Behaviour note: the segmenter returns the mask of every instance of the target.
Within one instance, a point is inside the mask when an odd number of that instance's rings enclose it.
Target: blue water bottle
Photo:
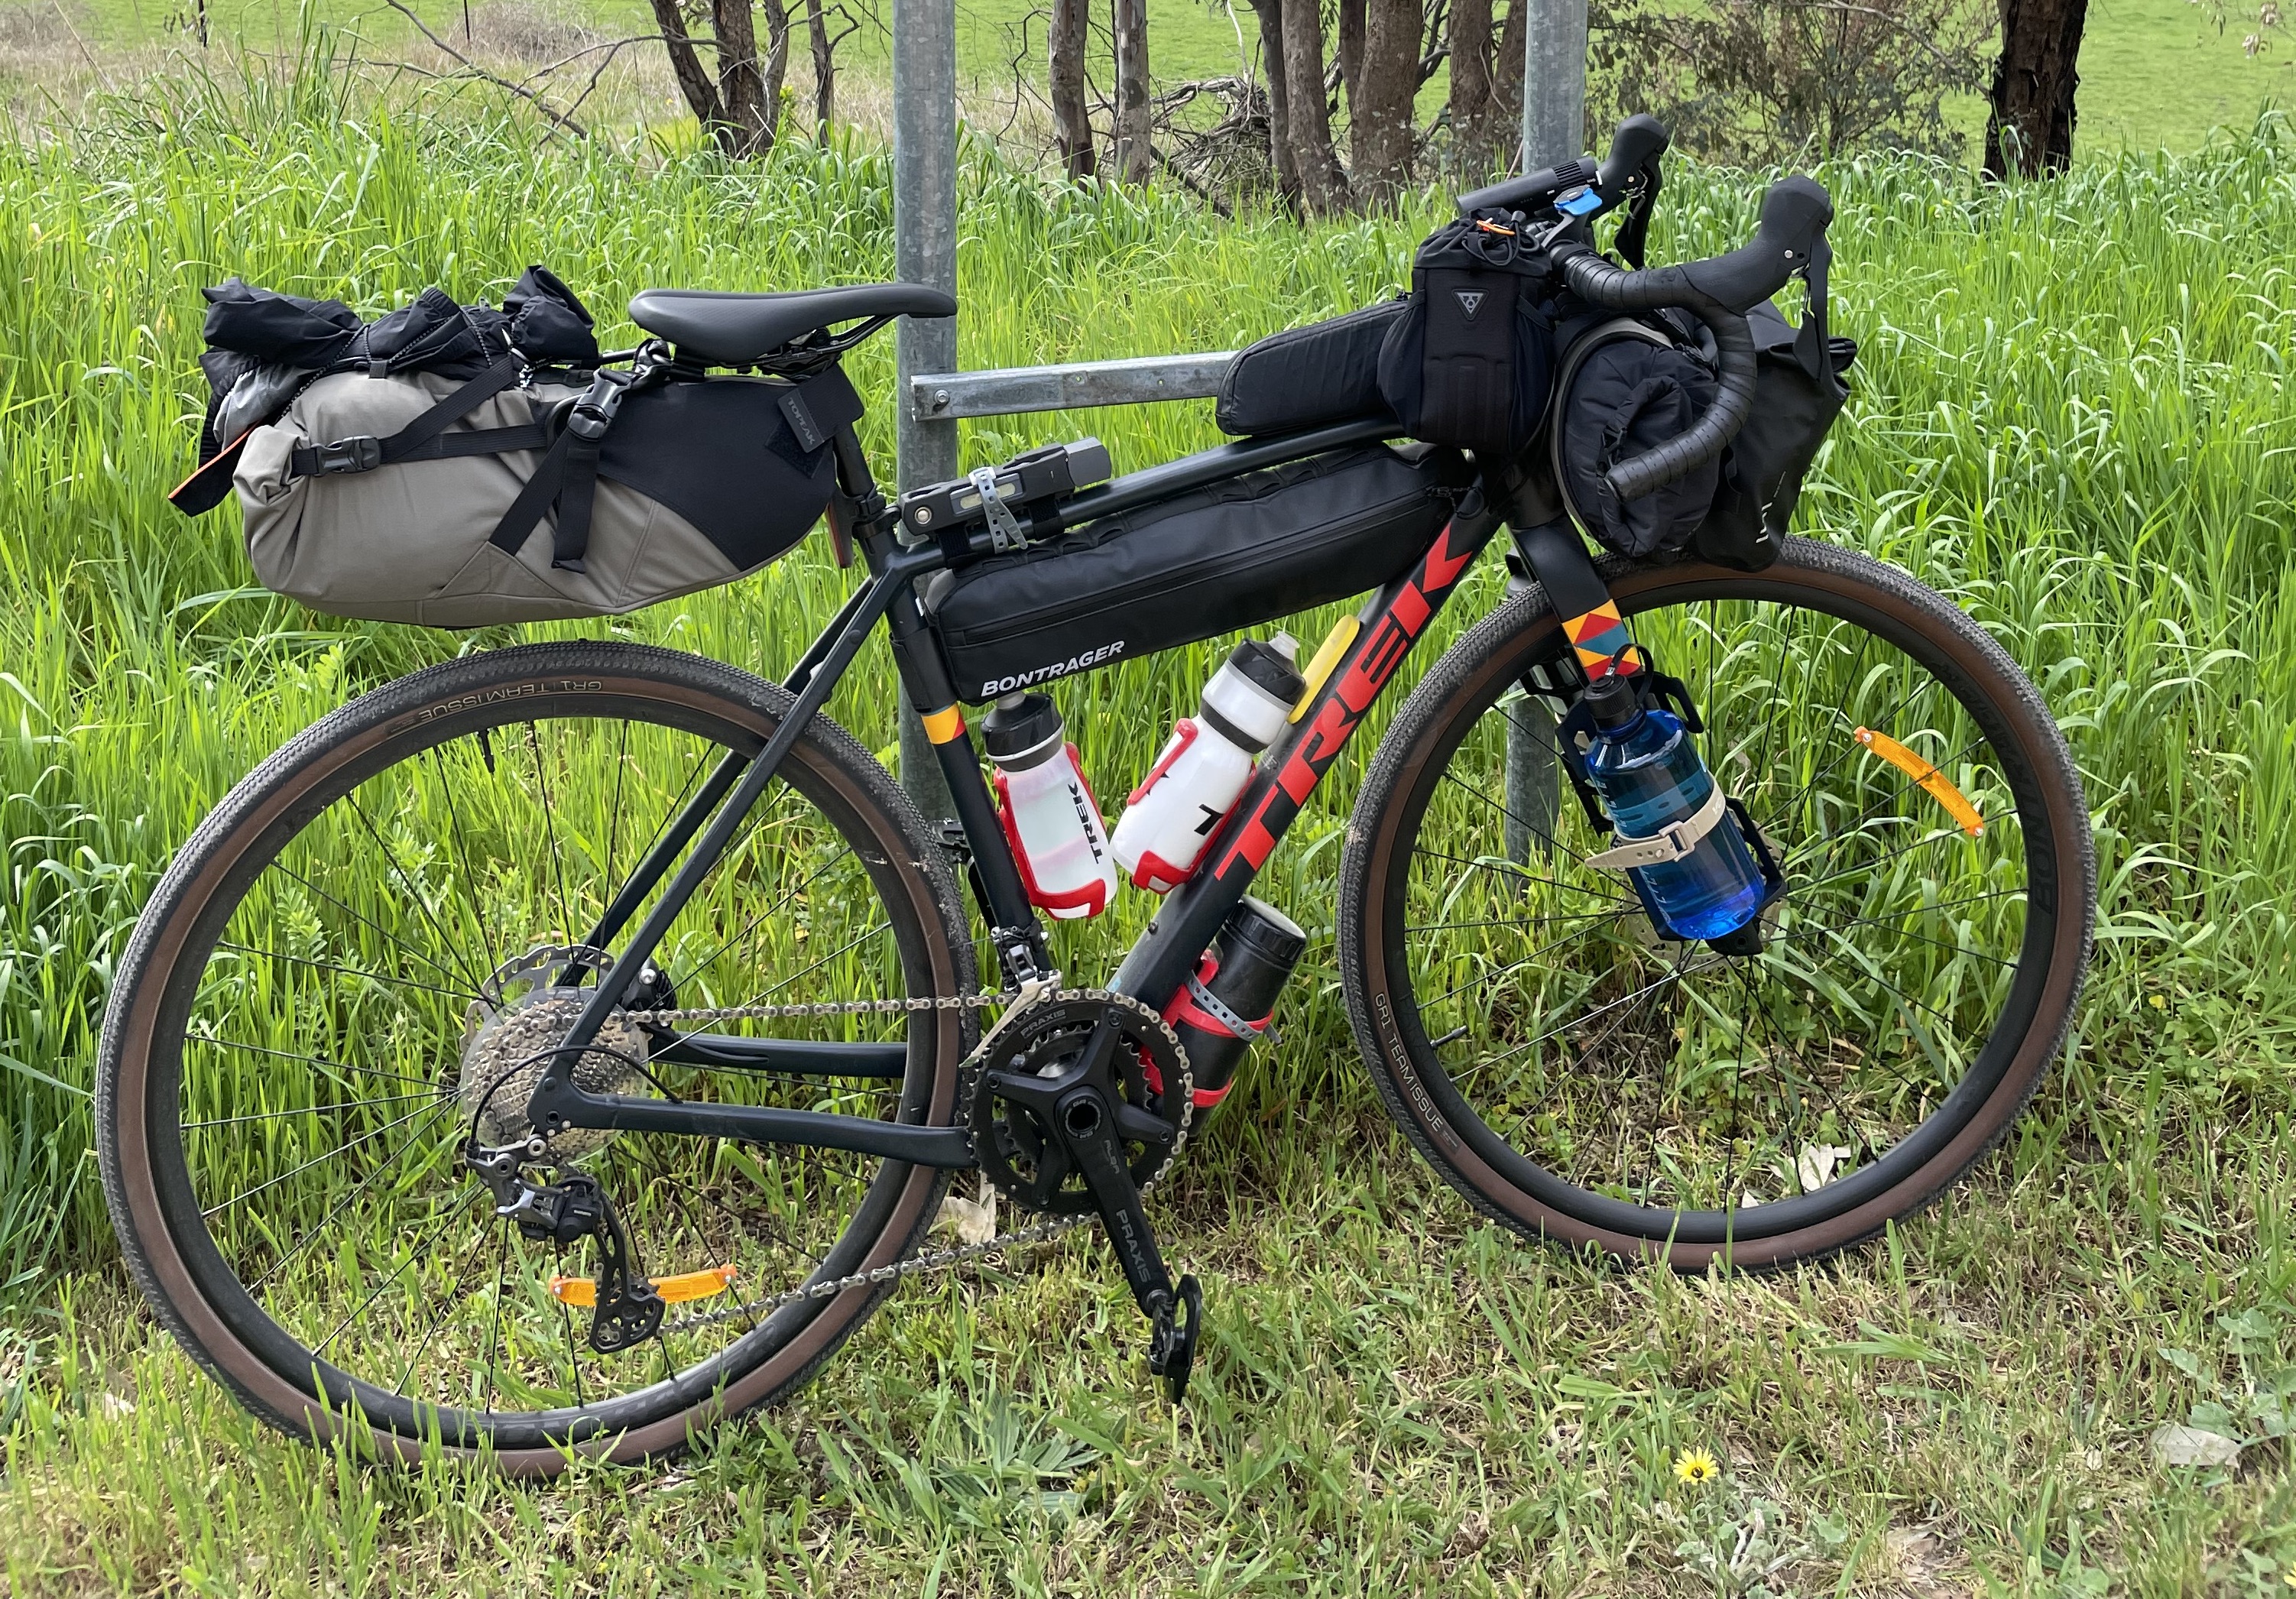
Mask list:
[[[1680,719],[1665,709],[1642,708],[1629,679],[1615,674],[1596,680],[1583,695],[1595,731],[1585,760],[1588,778],[1618,830],[1613,848],[1588,859],[1595,867],[1624,866],[1658,907],[1674,935],[1685,939],[1715,939],[1741,929],[1759,912],[1767,890],[1762,872]]]

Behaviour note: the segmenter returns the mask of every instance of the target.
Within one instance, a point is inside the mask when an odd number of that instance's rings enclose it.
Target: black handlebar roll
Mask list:
[[[1702,261],[1637,272],[1621,270],[1576,242],[1558,244],[1549,253],[1569,290],[1592,304],[1625,311],[1679,308],[1697,316],[1716,336],[1720,388],[1714,402],[1686,433],[1611,467],[1605,477],[1621,503],[1636,499],[1718,457],[1751,414],[1758,364],[1744,312],[1779,291],[1795,273],[1804,270],[1833,214],[1830,198],[1816,181],[1798,176],[1777,182],[1766,194],[1754,239],[1737,250]]]

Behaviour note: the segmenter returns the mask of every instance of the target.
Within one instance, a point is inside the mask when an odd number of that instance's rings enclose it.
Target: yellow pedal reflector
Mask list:
[[[1981,836],[1985,825],[1978,810],[1947,777],[1934,766],[1901,743],[1885,734],[1860,726],[1855,730],[1854,738],[1869,750],[1901,770],[1943,807],[1971,839]]]
[[[651,1280],[655,1290],[666,1303],[675,1304],[711,1297],[726,1291],[738,1275],[735,1266],[728,1265],[665,1277],[655,1277]],[[548,1284],[552,1294],[566,1305],[580,1308],[594,1308],[597,1290],[593,1278],[554,1276]]]

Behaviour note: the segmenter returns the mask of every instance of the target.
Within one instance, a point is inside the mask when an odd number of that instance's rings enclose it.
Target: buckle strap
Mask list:
[[[1621,838],[1616,847],[1586,857],[1584,865],[1599,869],[1629,869],[1671,863],[1692,855],[1699,842],[1719,824],[1727,808],[1727,800],[1718,782],[1714,783],[1708,798],[1690,817],[1653,835],[1638,838]]]
[[[425,453],[457,421],[515,382],[529,370],[523,358],[513,351],[431,406],[396,434],[384,439],[362,435],[317,446],[299,447],[291,454],[291,469],[295,476],[336,475],[361,472],[407,460],[440,458],[451,455],[489,454],[540,447],[541,439],[529,443],[503,442]],[[488,430],[506,434],[528,432],[526,429]]]
[[[407,451],[395,454],[388,451],[389,441],[368,436],[357,436],[323,445],[297,447],[290,454],[291,474],[300,477],[364,472],[386,464],[494,455],[547,447],[552,441],[550,428],[538,422],[497,429],[464,430],[445,434]]]

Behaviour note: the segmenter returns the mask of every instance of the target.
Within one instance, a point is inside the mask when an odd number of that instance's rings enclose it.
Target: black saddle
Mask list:
[[[714,365],[744,365],[800,336],[837,324],[869,318],[905,316],[943,318],[956,314],[955,298],[931,286],[894,283],[782,292],[753,293],[648,288],[633,298],[627,308],[632,321],[647,332],[671,341],[682,352]]]

